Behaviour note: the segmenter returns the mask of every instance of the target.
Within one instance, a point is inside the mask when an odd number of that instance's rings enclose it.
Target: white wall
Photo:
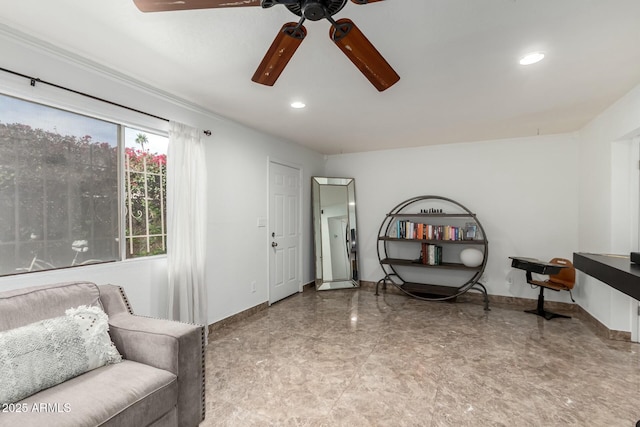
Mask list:
[[[128,260],[123,262],[84,266],[45,272],[36,272],[0,278],[0,291],[62,282],[77,281],[86,281],[93,282],[99,285],[106,284],[113,284],[124,287],[133,309],[136,314],[155,317],[162,317],[166,312],[167,297],[166,256],[155,256],[144,259]]]
[[[302,272],[303,284],[313,280],[311,235],[310,180],[311,175],[323,175],[324,157],[296,144],[273,137],[230,121],[108,69],[6,27],[0,25],[0,49],[3,67],[80,91],[162,117],[212,131],[213,135],[207,138],[206,154],[208,167],[208,251],[207,276],[209,307],[209,324],[267,301],[268,271],[268,229],[257,227],[257,217],[267,217],[267,167],[269,158],[296,165],[303,170],[303,223]],[[100,283],[112,283],[124,286],[136,312],[143,315],[166,316],[166,257],[155,258],[0,278],[0,291],[20,287],[71,280],[88,280]],[[32,88],[27,79],[0,72],[0,92],[18,96],[148,130],[167,131],[169,125],[165,122],[40,84]],[[250,281],[257,281],[256,293],[250,291]]]
[[[638,215],[637,211],[638,149],[632,138],[640,133],[640,85],[623,97],[583,128],[579,133],[580,145],[579,178],[580,182],[579,203],[580,216],[579,227],[579,250],[585,252],[627,254],[631,250],[637,250]],[[626,331],[634,331],[637,339],[637,317],[635,313],[636,301],[592,277],[579,273],[578,281],[580,291],[578,302],[588,312],[611,329]]]
[[[418,195],[437,195],[454,199],[475,213],[485,229],[489,243],[489,255],[484,282],[490,294],[531,298],[537,298],[537,292],[526,283],[524,271],[511,269],[509,256],[528,256],[546,260],[556,257],[571,258],[577,247],[578,213],[578,187],[577,140],[574,134],[555,135],[424,147],[330,156],[327,162],[327,175],[355,177],[359,231],[360,265],[363,280],[378,281],[382,276],[376,252],[377,235],[380,224],[391,209],[404,200]],[[548,300],[570,301],[567,293],[546,293]]]
[[[574,251],[624,254],[639,249],[638,172],[640,121],[640,85],[614,104],[574,135],[561,135],[393,150],[334,156],[328,158],[327,175],[352,176],[356,179],[363,279],[377,281],[382,275],[375,249],[378,228],[386,213],[399,202],[414,195],[435,194],[456,199],[476,213],[487,232],[490,252],[485,281],[491,294],[534,298],[536,293],[525,286],[523,274],[510,268],[507,257],[511,255],[531,256],[543,259],[559,256],[571,258]],[[636,301],[605,284],[579,272],[574,295],[581,306],[610,329],[631,332],[639,339],[636,311]],[[565,294],[546,293],[548,299],[569,300]]]
[[[268,259],[271,248],[270,231],[268,227],[257,227],[258,217],[268,218],[268,164],[270,160],[296,166],[302,170],[302,252],[303,259],[302,284],[314,281],[314,273],[311,201],[311,176],[324,174],[324,157],[294,144],[281,141],[255,131],[239,126],[218,126],[214,129],[215,139],[207,148],[207,163],[215,166],[209,169],[209,184],[208,261],[207,280],[209,284],[209,323],[223,319],[245,309],[268,301]],[[257,287],[256,293],[251,293],[251,284],[255,280]]]
[[[611,232],[610,236],[611,240],[610,252],[617,254],[627,254],[632,250],[638,250],[638,210],[640,190],[639,186],[640,182],[638,164],[640,157],[638,141],[634,139],[625,139],[611,143]]]

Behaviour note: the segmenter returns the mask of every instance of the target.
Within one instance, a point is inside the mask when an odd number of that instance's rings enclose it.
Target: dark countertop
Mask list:
[[[635,299],[640,301],[640,265],[630,262],[629,255],[598,254],[588,253],[573,253],[573,263],[575,268],[601,281]]]

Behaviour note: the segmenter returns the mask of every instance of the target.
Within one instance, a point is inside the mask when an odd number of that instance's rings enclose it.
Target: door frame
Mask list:
[[[303,260],[303,229],[302,225],[303,215],[303,191],[302,187],[303,183],[303,169],[302,165],[277,158],[278,157],[267,156],[267,175],[266,179],[267,203],[267,231],[265,244],[269,251],[271,247],[271,236],[270,232],[271,218],[271,172],[272,164],[277,164],[292,168],[298,171],[298,201],[298,245],[299,249],[298,264],[296,267],[299,280],[298,288],[298,292],[302,292],[303,288],[302,270]],[[267,287],[267,299],[268,305],[272,305],[271,298],[271,253],[269,252],[266,262],[267,264],[267,275],[266,279]]]
[[[636,227],[633,233],[632,245],[632,251],[640,251],[640,134],[631,138],[630,149],[631,147],[631,160],[633,163],[631,167],[631,174],[636,178],[632,180],[631,189],[631,216],[633,219],[632,227]],[[640,342],[640,301],[635,301],[635,304],[632,304],[632,315],[631,338],[631,342]]]

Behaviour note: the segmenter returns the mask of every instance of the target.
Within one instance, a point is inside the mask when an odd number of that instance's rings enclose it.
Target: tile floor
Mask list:
[[[377,297],[370,290],[342,290],[319,292],[311,290],[288,298],[250,317],[216,332],[210,338],[207,350],[207,415],[201,426],[543,426],[633,426],[640,417],[640,345],[601,339],[579,319],[554,319],[549,321],[513,308],[493,307],[488,313],[478,304],[425,302],[393,294]]]

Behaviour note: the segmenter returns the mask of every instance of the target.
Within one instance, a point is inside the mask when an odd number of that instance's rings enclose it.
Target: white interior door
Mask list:
[[[269,168],[269,224],[270,247],[269,268],[269,303],[271,304],[295,293],[301,291],[300,241],[301,233],[300,218],[301,178],[299,169],[270,161]]]

